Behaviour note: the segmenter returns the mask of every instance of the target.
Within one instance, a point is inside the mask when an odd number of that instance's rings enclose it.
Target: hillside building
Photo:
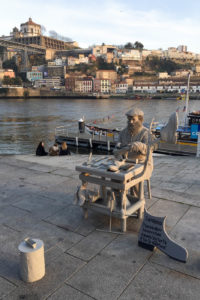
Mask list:
[[[115,81],[117,78],[117,72],[114,70],[97,70],[96,73],[96,78],[99,79],[108,79],[112,81]]]
[[[65,78],[65,85],[66,91],[70,92],[74,92],[75,90],[75,83],[76,77],[74,76],[69,76]]]
[[[48,65],[47,67],[47,71],[48,77],[59,77],[64,79],[65,78],[66,70],[66,66],[52,65]]]
[[[106,94],[110,93],[111,89],[111,80],[107,79],[100,79],[94,78],[93,83],[94,83],[93,87],[93,91],[98,93],[102,93]]]
[[[79,78],[75,79],[75,92],[80,93],[91,93],[93,90],[93,82],[92,78],[86,77],[84,78]]]
[[[0,82],[5,78],[3,77],[15,78],[15,72],[11,69],[0,69]]]
[[[166,72],[159,72],[158,75],[159,80],[160,79],[167,78],[169,77],[169,74]]]
[[[46,87],[49,88],[60,88],[62,84],[61,78],[60,77],[57,77],[53,78],[46,78],[38,80],[35,81],[34,86],[36,88]]]
[[[78,46],[79,45],[75,42],[67,42],[50,37],[44,36],[42,35],[41,30],[41,25],[34,23],[30,17],[29,19],[26,23],[22,23],[20,26],[20,31],[16,26],[11,33],[12,39],[16,42],[17,42],[29,45],[29,44],[36,45],[49,49],[59,50],[63,50],[70,49]]]
[[[128,84],[124,81],[120,82],[119,82],[115,84],[115,93],[118,94],[126,94],[128,91]]]
[[[27,72],[27,79],[32,82],[36,82],[34,81],[39,80],[43,79],[43,73],[37,70],[33,70],[29,72]]]
[[[177,50],[180,52],[187,52],[187,46],[185,45],[181,45],[177,47]]]
[[[92,52],[93,55],[95,55],[95,57],[102,56],[102,55],[106,55],[108,53],[112,53],[116,48],[117,50],[117,47],[110,45],[99,45],[101,46],[97,46],[93,47]]]

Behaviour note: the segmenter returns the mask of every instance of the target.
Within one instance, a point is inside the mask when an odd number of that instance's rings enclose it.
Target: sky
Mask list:
[[[4,35],[8,36],[14,27],[20,28],[20,24],[26,22],[30,16],[34,22],[38,24],[43,25],[46,29],[45,36],[52,30],[63,36],[68,37],[79,43],[80,47],[86,47],[94,45],[99,45],[103,43],[113,45],[122,45],[131,42],[139,41],[143,44],[145,49],[161,49],[165,50],[169,47],[176,47],[180,45],[188,45],[188,51],[196,53],[200,53],[200,19],[199,15],[200,9],[200,0],[194,0],[118,0],[100,0],[96,1],[80,0],[71,1],[65,0],[30,0],[0,0],[0,36]]]

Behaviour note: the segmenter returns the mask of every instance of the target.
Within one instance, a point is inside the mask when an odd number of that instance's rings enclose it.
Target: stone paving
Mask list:
[[[84,155],[73,155],[69,157],[40,157],[18,155],[20,156],[0,156],[0,299],[49,299],[54,300],[71,299],[75,300],[108,299],[200,299],[200,170],[200,159],[193,157],[163,156],[154,156],[154,170],[151,182],[153,198],[146,200],[146,206],[151,214],[158,216],[167,216],[166,227],[169,236],[188,249],[189,255],[187,263],[183,263],[173,260],[158,250],[152,252],[138,247],[137,243],[138,233],[141,223],[135,218],[128,218],[128,232],[124,235],[97,231],[96,228],[108,229],[108,217],[90,212],[88,219],[84,221],[81,209],[73,204],[73,196],[79,181],[75,166],[83,163],[88,157]],[[18,245],[26,237],[40,238],[44,241],[45,249],[46,274],[44,278],[34,283],[26,283],[21,280],[19,274],[19,258]],[[118,220],[113,219],[113,230],[120,230],[120,224]]]

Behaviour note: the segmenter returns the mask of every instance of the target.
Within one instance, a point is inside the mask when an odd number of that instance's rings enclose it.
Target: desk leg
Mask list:
[[[126,195],[126,191],[121,191],[121,201],[122,205],[121,214],[121,228],[122,232],[126,232],[127,227],[127,223],[126,208],[126,199],[127,201]]]
[[[84,218],[85,219],[89,218],[88,217],[88,211],[87,207],[82,207]]]
[[[145,204],[144,193],[144,181],[143,181],[139,183],[139,200],[142,200]],[[138,212],[138,218],[141,219],[143,218],[144,208],[144,203],[140,208]]]
[[[127,226],[127,219],[125,216],[122,220],[121,218],[121,230],[122,232],[126,232]]]
[[[82,208],[84,219],[87,219],[88,217],[88,211],[87,202],[85,202],[82,207]],[[85,191],[86,190],[88,183],[86,181],[82,180],[82,188],[83,186]]]
[[[105,205],[108,203],[106,203],[107,199],[107,194],[106,187],[102,185],[100,187],[100,192],[101,198],[102,198]],[[102,180],[105,180],[105,177],[101,177]]]

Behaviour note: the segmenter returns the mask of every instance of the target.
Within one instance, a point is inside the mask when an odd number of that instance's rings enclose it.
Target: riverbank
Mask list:
[[[77,93],[71,93],[67,92],[64,88],[59,89],[55,89],[39,88],[37,89],[33,88],[13,87],[11,88],[0,88],[0,99],[23,99],[21,98],[27,99],[36,98],[43,99],[47,98],[51,99],[58,99],[62,98],[69,99],[114,99],[145,100],[176,100],[185,101],[180,99],[180,93],[158,93],[154,94],[140,93],[118,94],[109,94],[87,93],[83,94]],[[190,93],[190,100],[200,100],[200,93]]]
[[[29,99],[33,98],[38,99],[52,98],[58,99],[62,98],[71,99],[96,99],[99,97],[92,95],[94,94],[84,94],[68,93],[64,90],[66,89],[57,90],[42,88],[37,89],[33,88],[13,87],[15,88],[6,88],[0,89],[0,99],[20,99],[24,98],[25,99]]]
[[[151,180],[153,198],[149,201],[146,194],[146,207],[152,215],[161,216],[167,216],[166,227],[170,237],[188,249],[189,257],[186,264],[173,260],[157,250],[153,252],[138,247],[137,241],[140,224],[137,219],[128,218],[128,231],[125,235],[113,234],[97,231],[96,228],[108,229],[109,223],[108,218],[90,212],[88,220],[84,220],[81,209],[73,204],[73,199],[77,186],[80,182],[75,167],[88,159],[88,155],[73,155],[69,157],[37,157],[33,155],[20,155],[18,156],[0,156],[0,185],[1,189],[0,202],[0,245],[0,298],[12,300],[21,299],[54,299],[58,300],[69,299],[127,299],[187,299],[194,300],[199,299],[200,287],[200,270],[199,266],[200,246],[199,234],[200,222],[200,205],[199,192],[200,180],[198,175],[200,171],[199,159],[192,157],[154,156],[154,171]],[[44,278],[37,282],[30,284],[23,283],[19,276],[19,255],[17,247],[25,237],[33,237],[43,239],[45,248],[46,274]],[[119,222],[113,218],[113,230],[121,228]]]

